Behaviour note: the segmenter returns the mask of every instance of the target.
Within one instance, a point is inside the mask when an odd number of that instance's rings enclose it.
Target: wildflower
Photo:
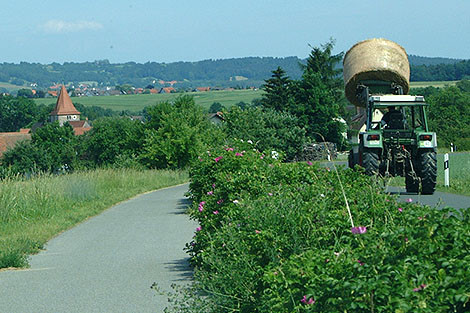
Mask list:
[[[323,193],[319,195],[322,196],[320,197],[325,198],[325,195]]]
[[[203,162],[203,159],[200,157],[198,157],[199,161],[202,162]]]
[[[405,242],[408,242],[409,241],[407,237],[405,237]]]
[[[273,150],[271,153],[271,157],[274,159],[278,159],[279,157],[279,153],[278,152]]]
[[[224,202],[224,200],[223,199],[219,199],[217,202],[217,204],[220,204]]]
[[[312,166],[313,164],[311,161],[307,161],[307,165]]]
[[[364,226],[359,226],[357,227],[353,227],[351,228],[351,232],[354,234],[363,234],[367,232],[367,228]]]
[[[413,201],[413,199],[409,198],[405,201],[408,203],[414,202]]]
[[[238,204],[240,202],[238,200],[234,200],[232,201],[234,204]]]
[[[228,151],[233,151],[234,149],[230,147],[229,147],[224,150]]]
[[[200,202],[198,208],[199,212],[202,212],[203,210],[203,208],[206,202],[205,201],[201,201],[203,202]]]
[[[341,254],[338,252],[334,252],[334,253],[335,256],[339,256]]]
[[[260,159],[264,159],[265,155],[263,153],[260,157]]]
[[[425,284],[421,284],[421,285],[413,289],[413,292],[418,292],[426,288],[428,286]]]
[[[224,157],[220,156],[218,158],[217,156],[214,160],[216,161],[214,162],[218,162]]]
[[[273,196],[273,193],[269,192],[268,195],[269,196]]]
[[[238,152],[234,154],[236,155],[234,156],[243,156],[243,154]]]
[[[219,214],[219,212],[220,211],[216,210],[214,211],[213,212],[214,216],[215,215]]]
[[[207,195],[213,195],[213,191],[209,191],[208,193],[207,191]]]
[[[300,300],[302,303],[310,305],[315,303],[315,300],[312,298],[308,298],[308,300],[306,295],[305,294],[301,300]]]
[[[357,261],[361,267],[362,266],[365,264],[360,260],[358,259]]]
[[[262,232],[259,230],[255,230],[255,231],[256,234],[260,234]]]
[[[216,183],[212,184],[212,188],[216,189],[215,188],[215,184]]]
[[[203,227],[199,226],[196,228],[196,232],[198,232],[202,230],[202,228]]]
[[[400,212],[404,211],[403,210],[403,208],[399,207],[398,210]]]
[[[252,144],[254,143],[250,140],[248,140],[247,143]]]

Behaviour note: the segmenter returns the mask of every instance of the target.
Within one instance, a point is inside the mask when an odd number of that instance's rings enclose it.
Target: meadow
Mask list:
[[[60,176],[48,175],[39,176],[28,179],[18,178],[6,179],[0,182],[0,268],[17,267],[27,267],[27,255],[37,253],[49,239],[83,221],[100,213],[115,204],[128,199],[138,194],[165,187],[180,184],[188,181],[188,175],[185,171],[149,170],[142,171],[130,169],[99,169],[94,171],[80,172]]]
[[[171,101],[184,93],[172,93],[168,94],[146,94],[130,95],[108,96],[84,97],[73,97],[71,101],[88,106],[97,106],[118,111],[128,110],[132,112],[139,112],[144,108],[155,104],[159,102]],[[252,99],[261,98],[263,90],[240,90],[224,91],[194,92],[188,92],[183,94],[193,96],[197,104],[207,109],[215,102],[219,102],[227,108],[239,102],[251,103]],[[56,99],[50,98],[44,98],[42,99],[34,99],[37,104],[47,104],[55,103]]]
[[[164,101],[172,101],[183,93],[172,93],[170,94],[146,94],[130,95],[108,96],[82,97],[72,98],[72,102],[82,104],[86,106],[97,106],[119,112],[125,110],[132,112],[139,112],[146,107]],[[224,90],[220,91],[198,92],[189,92],[184,94],[193,96],[197,104],[207,109],[215,102],[219,102],[227,108],[240,102],[251,103],[252,100],[262,97],[264,91],[260,89],[256,90],[238,90],[228,91]],[[456,81],[437,81],[433,82],[411,82],[411,87],[415,88],[432,86],[435,87],[443,87],[447,85],[455,85]],[[47,104],[55,103],[56,99],[52,98],[33,99],[38,104]]]

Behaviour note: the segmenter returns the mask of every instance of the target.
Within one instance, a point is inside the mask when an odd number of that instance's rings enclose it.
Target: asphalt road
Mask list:
[[[442,208],[446,206],[451,207],[458,209],[466,208],[470,208],[470,197],[466,196],[458,195],[436,191],[433,195],[419,195],[415,194],[407,193],[405,187],[388,187],[387,192],[398,195],[399,201],[405,201],[411,198],[415,202],[420,203],[424,205],[428,205],[434,208]],[[322,162],[320,166],[326,167],[333,168],[333,166],[344,166],[345,169],[348,166],[346,161],[337,161],[333,162]]]
[[[0,272],[0,313],[58,312],[162,312],[167,303],[166,297],[158,295],[149,287],[156,281],[162,288],[169,290],[170,284],[188,282],[192,275],[186,254],[183,250],[185,244],[191,240],[196,226],[184,212],[189,202],[183,197],[189,185],[182,185],[145,194],[120,204],[58,236],[48,243],[45,250],[30,258],[31,268],[24,270],[11,270]]]

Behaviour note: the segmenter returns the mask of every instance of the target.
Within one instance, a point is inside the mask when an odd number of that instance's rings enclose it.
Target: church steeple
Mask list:
[[[76,109],[71,100],[64,85],[62,85],[60,93],[54,110],[50,114],[50,118],[51,122],[59,121],[60,125],[68,121],[76,121],[80,120],[80,112]]]

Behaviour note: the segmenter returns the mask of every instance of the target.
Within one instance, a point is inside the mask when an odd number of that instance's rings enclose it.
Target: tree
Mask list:
[[[222,104],[218,102],[214,102],[210,107],[208,112],[211,113],[215,113],[220,112],[224,110],[225,110],[225,108]]]
[[[429,123],[430,129],[436,132],[438,137],[438,143],[443,146],[449,146],[451,142],[460,141],[460,148],[470,149],[470,94],[462,92],[457,86],[451,86],[440,89],[438,94],[430,96],[427,100],[430,105],[428,113]]]
[[[270,79],[265,80],[264,88],[265,92],[261,100],[262,105],[267,108],[272,108],[277,111],[289,111],[289,106],[293,98],[293,82],[286,74],[284,70],[280,66],[276,70],[272,71],[272,75]]]
[[[236,106],[232,106],[228,112],[224,115],[225,121],[223,128],[228,138],[233,138],[242,139],[246,141],[250,140],[257,149],[268,153],[272,150],[285,153],[287,160],[293,160],[298,153],[301,152],[306,139],[305,136],[305,129],[299,126],[298,118],[286,112],[278,112],[273,109],[269,109],[258,107],[249,107],[243,110]]]
[[[0,132],[13,132],[26,127],[39,119],[40,111],[38,107],[34,101],[21,97],[15,98],[11,96],[0,96]]]
[[[82,145],[81,158],[92,166],[96,166],[111,165],[115,163],[118,157],[138,157],[141,153],[144,137],[144,125],[139,121],[133,121],[126,117],[107,117],[96,120],[93,125],[93,128],[84,135]]]
[[[167,102],[163,102],[151,107],[145,109],[145,115],[147,119],[145,137],[141,159],[146,166],[153,168],[183,168],[189,165],[193,161],[197,159],[198,154],[212,143],[223,140],[223,135],[217,127],[211,124],[206,117],[202,108],[196,105],[193,97],[187,96],[180,96],[173,103]]]
[[[33,93],[31,89],[23,88],[25,89],[19,89],[17,92],[17,96],[20,97],[29,98],[33,98]]]

